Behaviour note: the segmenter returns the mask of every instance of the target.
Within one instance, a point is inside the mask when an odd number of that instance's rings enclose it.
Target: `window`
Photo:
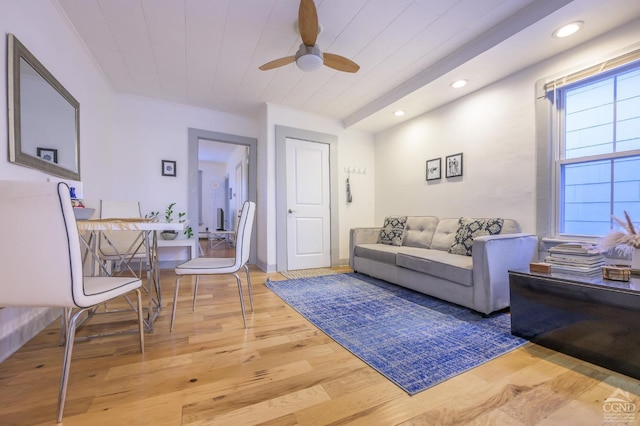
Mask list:
[[[640,220],[640,60],[610,71],[603,72],[551,90],[547,93],[557,100],[555,110],[557,114],[556,128],[557,139],[555,143],[557,156],[555,161],[556,215],[556,232],[561,235],[600,236],[607,233],[613,226],[612,216],[623,217],[626,210],[634,219]]]

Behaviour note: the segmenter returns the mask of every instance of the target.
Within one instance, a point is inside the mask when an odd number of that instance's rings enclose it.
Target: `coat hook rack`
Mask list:
[[[348,167],[347,167],[343,170],[348,174],[366,174],[367,170],[367,169],[363,167],[358,167],[350,166]]]

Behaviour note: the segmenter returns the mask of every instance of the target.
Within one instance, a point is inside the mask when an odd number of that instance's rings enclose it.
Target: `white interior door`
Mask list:
[[[287,191],[287,269],[292,270],[325,267],[329,267],[331,263],[330,248],[330,186],[329,163],[329,144],[319,143],[287,138],[286,143]]]

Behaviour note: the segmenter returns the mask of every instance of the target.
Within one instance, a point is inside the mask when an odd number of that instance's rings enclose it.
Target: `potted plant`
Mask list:
[[[173,223],[173,215],[174,211],[173,208],[176,203],[174,202],[168,205],[165,211],[165,223]],[[161,232],[161,237],[166,240],[172,240],[176,238],[179,232],[170,230],[166,230]]]
[[[184,235],[188,238],[190,238],[194,236],[193,231],[191,226],[187,226],[183,232]],[[186,222],[186,213],[182,212],[178,212],[178,219],[179,223],[182,223]]]
[[[166,223],[172,223],[174,219],[173,215],[174,213],[174,207],[176,203],[172,201],[165,210],[165,214],[164,218]],[[161,237],[166,240],[172,240],[176,238],[178,234],[178,231],[170,230],[165,230],[160,233]],[[194,235],[191,226],[188,226],[183,232],[189,239]],[[184,223],[186,220],[186,213],[182,212],[177,212],[179,223]],[[154,218],[158,218],[160,212],[156,212],[152,211],[147,217]]]

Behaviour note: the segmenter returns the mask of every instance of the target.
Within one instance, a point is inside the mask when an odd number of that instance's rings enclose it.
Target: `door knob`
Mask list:
[[[288,209],[288,213],[291,213],[289,214],[294,213],[296,212],[296,211],[292,209]]]

